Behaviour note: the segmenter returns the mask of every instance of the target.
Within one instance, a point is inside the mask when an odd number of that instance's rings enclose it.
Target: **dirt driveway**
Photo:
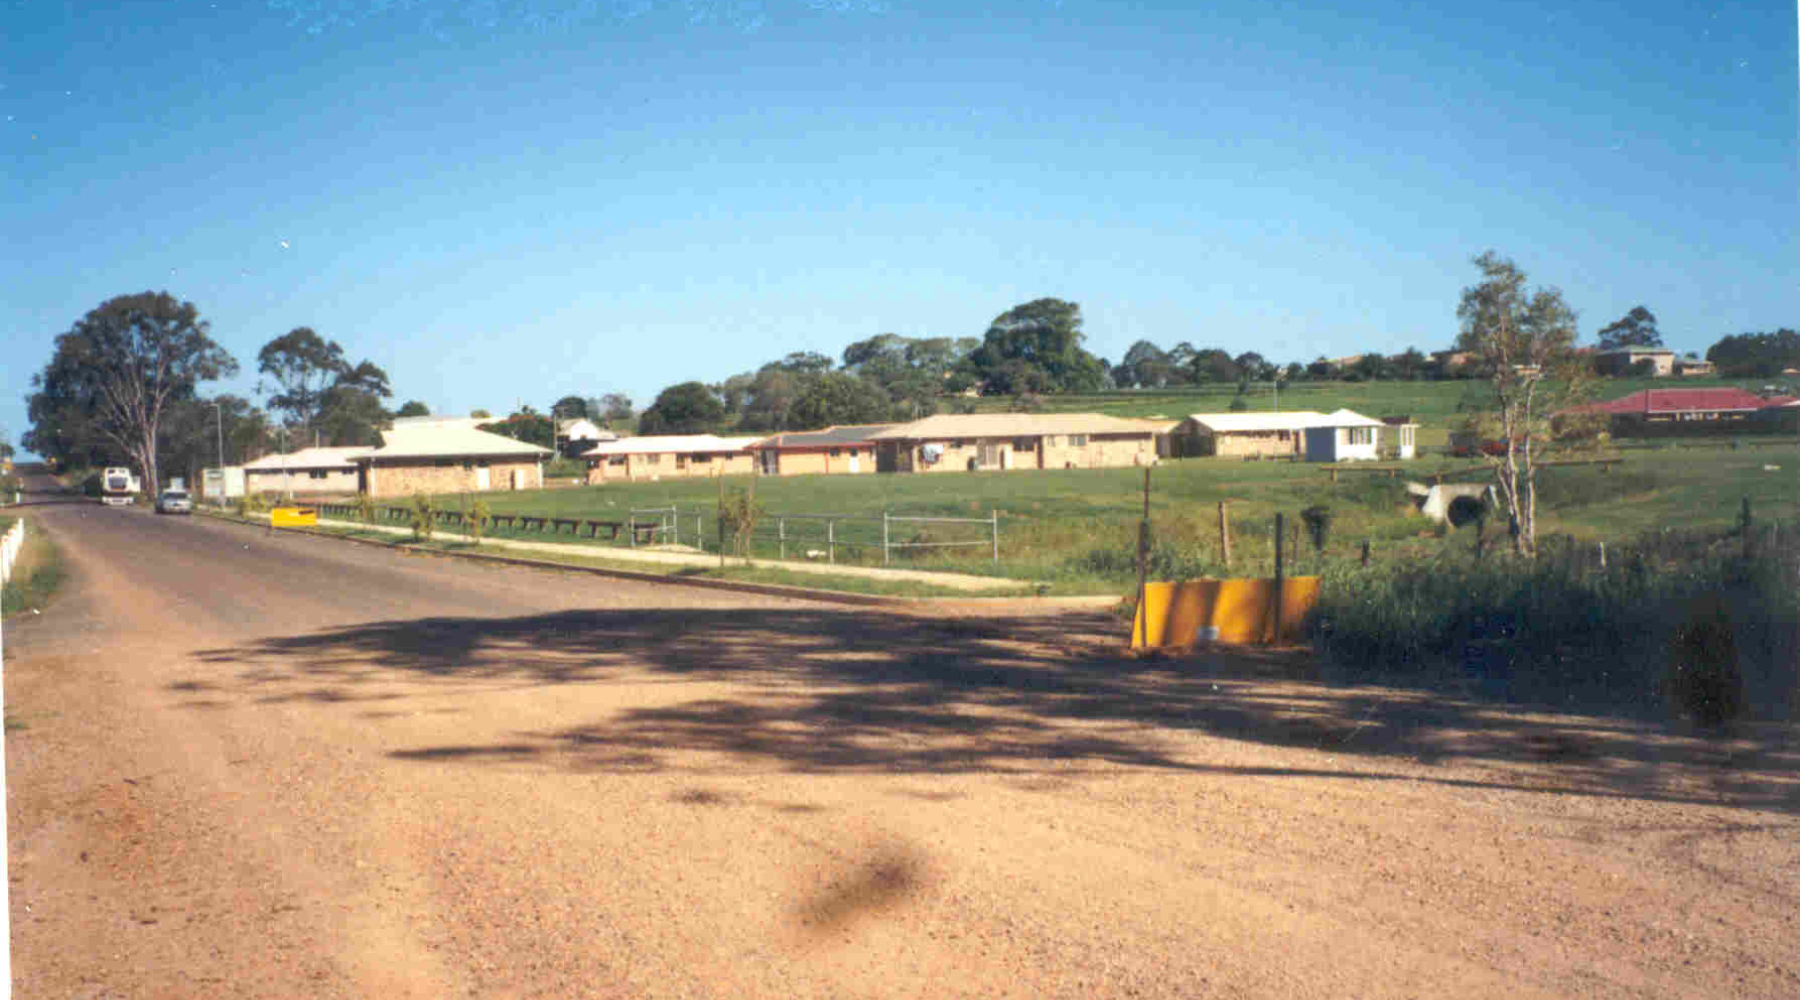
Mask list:
[[[1800,750],[1772,731],[1718,745],[1620,720],[1536,714],[1400,690],[1327,686],[1283,657],[1133,661],[1116,655],[1116,628],[1099,615],[1028,616],[970,603],[957,615],[898,613],[451,562],[225,525],[83,506],[45,514],[78,579],[44,616],[7,621],[8,794],[15,991],[28,997],[860,996],[1655,996],[1800,996]]]

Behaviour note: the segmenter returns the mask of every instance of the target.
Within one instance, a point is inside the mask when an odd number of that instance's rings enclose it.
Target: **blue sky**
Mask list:
[[[1585,338],[1642,302],[1655,312],[1668,345],[1701,351],[1724,334],[1800,325],[1795,8],[1790,4],[1517,3],[1189,4],[579,0],[273,0],[257,3],[0,3],[0,270],[6,275],[1,303],[0,418],[15,443],[28,426],[22,399],[61,331],[108,297],[153,288],[195,302],[245,374],[203,391],[253,392],[255,353],[266,341],[304,324],[388,370],[397,395],[450,413],[621,391],[646,406],[662,387],[692,378],[713,382],[798,349],[832,354],[873,334],[979,336],[999,312],[1042,295],[1081,303],[1090,349],[1115,362],[1136,339],[1259,351],[1279,361],[1450,344],[1471,256],[1492,247],[1567,296]]]

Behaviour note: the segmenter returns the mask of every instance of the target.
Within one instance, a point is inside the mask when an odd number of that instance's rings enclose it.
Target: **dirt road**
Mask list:
[[[8,619],[6,679],[14,986],[22,997],[875,996],[1663,997],[1800,995],[1800,753],[1775,731],[1714,744],[1627,722],[1526,713],[1399,690],[1329,687],[1283,659],[1122,660],[1102,618],[996,619],[994,610],[912,615],[475,565],[88,505],[40,511],[74,568],[75,581],[43,616]]]

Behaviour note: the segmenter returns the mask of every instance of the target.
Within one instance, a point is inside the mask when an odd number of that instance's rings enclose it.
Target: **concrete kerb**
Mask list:
[[[928,598],[865,594],[773,584],[688,577],[579,565],[491,553],[419,548],[396,548],[389,543],[300,527],[285,527],[277,530],[290,534],[300,534],[349,542],[417,555],[459,558],[540,569],[581,573],[631,581],[866,606],[900,607],[942,601],[969,602],[1038,600],[1024,597],[960,597]],[[1116,603],[1118,597],[1102,595],[1090,597],[1045,599],[1047,607],[1068,605],[1082,607]],[[267,528],[214,511],[197,508],[197,512],[224,522],[254,529]],[[348,522],[331,522],[350,527],[370,527]]]

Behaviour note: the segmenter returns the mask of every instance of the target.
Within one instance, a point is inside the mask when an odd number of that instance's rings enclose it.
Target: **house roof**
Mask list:
[[[1623,347],[1596,351],[1598,355],[1638,354],[1675,355],[1675,350],[1657,347],[1628,346]]]
[[[940,414],[897,426],[870,436],[870,440],[934,440],[964,438],[1081,434],[1153,434],[1155,429],[1143,421],[1091,413],[1026,414],[1021,413],[992,413],[988,414]]]
[[[450,424],[397,426],[383,432],[383,446],[358,456],[358,461],[378,459],[460,457],[464,456],[505,457],[538,457],[550,455],[549,449],[473,428]]]
[[[496,422],[505,418],[479,417],[465,417],[438,415],[426,415],[411,417],[394,417],[390,424],[397,429],[413,429],[429,427],[460,427],[473,429],[480,424]]]
[[[1694,412],[1744,412],[1785,405],[1794,401],[1794,397],[1780,396],[1762,397],[1736,387],[1719,388],[1645,389],[1618,399],[1572,407],[1564,412],[1597,412],[1623,415],[1653,413]]]
[[[755,447],[761,449],[824,447],[872,442],[874,434],[899,426],[894,424],[873,424],[869,425],[852,425],[831,427],[821,430],[778,434],[761,440]]]
[[[757,437],[721,437],[709,434],[695,435],[662,435],[631,437],[600,443],[580,453],[582,457],[639,454],[691,453],[728,453],[744,451],[764,439]]]
[[[1193,414],[1189,418],[1214,433],[1281,431],[1298,431],[1320,427],[1386,427],[1383,422],[1343,409],[1327,414],[1311,411],[1293,411],[1270,413],[1238,412]]]
[[[600,441],[617,439],[618,435],[612,431],[602,428],[589,418],[577,417],[557,421],[557,434],[572,437],[576,431],[586,432],[579,440],[593,440]]]
[[[354,469],[356,458],[373,450],[366,446],[350,447],[318,447],[301,449],[293,453],[268,455],[251,462],[245,463],[243,467],[248,471],[267,471],[320,469],[338,468],[347,470]]]

